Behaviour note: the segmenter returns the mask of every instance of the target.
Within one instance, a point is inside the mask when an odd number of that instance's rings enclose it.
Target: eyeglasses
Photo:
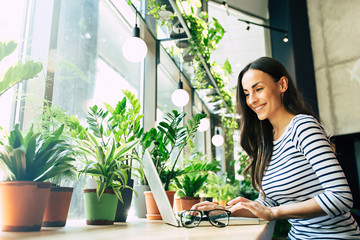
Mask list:
[[[231,212],[227,210],[219,209],[215,209],[213,210],[208,211],[190,210],[186,210],[179,212],[180,221],[182,225],[183,226],[187,228],[193,228],[198,226],[202,220],[208,220],[213,226],[218,227],[224,227],[228,226],[229,222],[229,217],[231,214]]]

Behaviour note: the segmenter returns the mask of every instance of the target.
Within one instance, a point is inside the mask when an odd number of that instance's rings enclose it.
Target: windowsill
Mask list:
[[[25,239],[29,240],[36,239],[56,240],[73,239],[79,240],[102,239],[152,239],[226,239],[271,239],[272,228],[272,224],[264,223],[256,225],[229,226],[224,228],[206,227],[198,227],[193,229],[177,228],[163,223],[163,221],[151,221],[134,217],[129,219],[124,223],[114,223],[114,225],[86,225],[85,219],[75,220],[69,220],[64,228],[57,228],[43,227],[40,232],[0,232],[0,239],[5,240]]]

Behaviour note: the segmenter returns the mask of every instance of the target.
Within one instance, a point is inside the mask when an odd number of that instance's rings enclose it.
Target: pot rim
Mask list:
[[[83,192],[86,193],[96,193],[96,188],[91,188],[93,189],[83,189]],[[114,194],[116,193],[112,190],[114,189],[106,189],[105,188],[104,193]]]
[[[73,192],[73,189],[75,188],[71,187],[66,187],[56,186],[52,186],[50,190],[52,192]]]
[[[49,188],[51,187],[51,183],[47,182],[43,182],[29,181],[0,181],[0,186],[7,185],[16,185],[21,186],[21,185],[25,186],[28,185],[36,185],[41,188]]]

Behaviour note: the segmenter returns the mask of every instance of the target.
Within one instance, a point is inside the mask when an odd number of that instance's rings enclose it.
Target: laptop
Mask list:
[[[143,159],[143,166],[145,175],[147,179],[152,192],[160,213],[164,222],[170,225],[178,227],[182,226],[180,222],[179,218],[173,211],[173,209],[167,196],[161,181],[154,164],[148,151],[146,149]],[[259,224],[263,221],[258,218],[234,217],[230,217],[229,226],[234,225]],[[200,226],[211,226],[211,224],[207,221],[202,221]]]

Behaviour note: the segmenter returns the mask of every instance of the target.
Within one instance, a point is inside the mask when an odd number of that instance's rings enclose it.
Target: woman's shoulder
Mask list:
[[[315,117],[311,115],[303,114],[298,114],[293,118],[292,123],[292,135],[295,136],[299,137],[302,135],[314,134],[316,132],[321,132],[326,135],[325,131],[321,125]]]
[[[310,124],[311,125],[315,124],[316,125],[320,125],[318,121],[314,116],[306,114],[297,114],[292,120],[293,125],[295,126],[306,125]]]

